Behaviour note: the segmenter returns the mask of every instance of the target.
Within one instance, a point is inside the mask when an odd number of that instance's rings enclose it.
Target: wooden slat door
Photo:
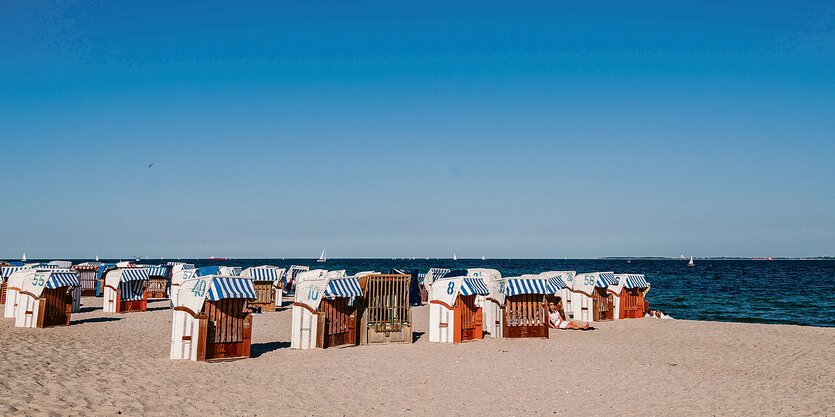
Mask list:
[[[96,296],[96,288],[97,282],[96,275],[97,271],[95,269],[91,270],[85,269],[80,269],[79,274],[82,291],[82,296]]]
[[[540,294],[527,294],[523,295],[510,296],[506,297],[504,328],[504,336],[509,338],[526,337],[548,337],[547,318],[545,312],[544,296]]]
[[[626,289],[621,297],[621,311],[620,318],[639,318],[643,317],[644,304],[644,300],[642,295],[638,289]]]
[[[455,320],[455,324],[453,341],[456,343],[463,341],[481,339],[483,335],[482,327],[481,308],[475,305],[475,295],[469,296],[458,296],[453,307]]]
[[[153,276],[149,278],[147,286],[145,290],[146,294],[146,298],[166,298],[167,294],[167,285],[168,283],[167,278],[158,276]]]
[[[254,283],[256,299],[252,302],[250,304],[261,309],[263,311],[275,311],[275,287],[271,281],[258,281]]]
[[[65,325],[69,324],[72,299],[68,292],[66,287],[54,289],[44,289],[40,297],[39,318],[39,327],[44,327]]]
[[[378,275],[368,277],[366,296],[368,326],[373,327],[379,332],[395,332],[400,331],[401,326],[410,324],[408,296],[409,292],[410,277],[406,275]]]
[[[593,321],[606,321],[613,320],[614,307],[613,296],[606,292],[606,288],[595,288],[593,295]]]
[[[214,302],[206,300],[204,307],[204,313],[207,317],[206,334],[206,360],[242,357],[248,357],[251,343],[251,314],[244,312],[245,299],[224,299]]]
[[[323,348],[345,345],[357,345],[356,318],[356,307],[349,305],[350,298],[335,298],[333,299],[323,299],[320,304],[319,308],[320,314],[324,315],[325,320],[324,331]]]

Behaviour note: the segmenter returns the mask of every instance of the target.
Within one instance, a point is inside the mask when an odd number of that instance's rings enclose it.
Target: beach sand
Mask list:
[[[233,362],[207,363],[168,360],[172,312],[165,301],[151,303],[147,313],[107,314],[101,312],[101,299],[84,297],[82,313],[73,314],[71,326],[45,329],[16,329],[9,318],[0,322],[0,415],[244,415],[248,416],[301,415],[582,415],[586,416],[835,415],[835,329],[791,326],[648,319],[626,320],[599,324],[596,331],[552,331],[550,339],[483,340],[459,345],[429,343],[424,333],[414,345],[391,345],[299,351],[289,349],[291,310],[255,316],[253,326],[253,358]],[[416,332],[427,332],[428,307],[420,307],[413,311]]]

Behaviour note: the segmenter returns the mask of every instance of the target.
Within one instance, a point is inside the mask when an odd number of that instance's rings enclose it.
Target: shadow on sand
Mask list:
[[[290,347],[290,342],[269,342],[267,343],[262,343],[252,344],[250,352],[252,359],[260,356],[263,354],[271,352],[276,350]]]
[[[413,336],[413,343],[418,341],[425,333],[426,332],[417,332],[413,331],[412,338]]]
[[[96,323],[111,322],[116,321],[123,320],[123,318],[109,317],[95,317],[93,318],[89,318],[76,321],[71,321],[71,325],[74,325],[90,323]]]

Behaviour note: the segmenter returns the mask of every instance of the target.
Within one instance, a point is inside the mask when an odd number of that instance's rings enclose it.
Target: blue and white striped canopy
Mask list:
[[[143,268],[147,270],[149,276],[155,276],[168,277],[168,267],[164,266],[144,266]]]
[[[560,276],[555,276],[548,278],[548,279],[550,283],[555,289],[555,290],[559,290],[567,287],[566,283],[562,280]]]
[[[224,299],[255,299],[256,297],[252,280],[245,278],[214,276],[207,296],[210,301],[216,301]]]
[[[65,269],[58,265],[52,264],[41,264],[36,267],[36,269]]]
[[[356,277],[353,276],[347,277],[335,279],[331,279],[328,284],[328,286],[325,291],[325,297],[335,297],[348,298],[362,295],[362,291],[360,286]]]
[[[64,287],[77,287],[81,286],[79,274],[75,272],[55,272],[50,274],[50,277],[46,283],[45,288],[50,289],[54,289]]]
[[[508,296],[512,296],[526,294],[555,294],[557,290],[548,279],[536,279],[514,278],[512,279],[508,279],[505,289],[505,294]]]
[[[441,268],[430,268],[423,279],[430,278],[430,282],[436,281],[442,278],[451,272],[451,269]]]
[[[625,280],[624,287],[629,289],[640,288],[649,288],[650,286],[646,280],[644,275],[640,274],[628,274]]]
[[[144,268],[133,268],[129,269],[121,269],[121,282],[148,280],[149,276],[149,271]]]
[[[610,285],[617,285],[618,281],[614,274],[615,273],[599,273],[598,278],[595,284],[596,287],[604,288]]]
[[[464,296],[468,296],[476,294],[479,295],[488,295],[490,294],[489,290],[484,282],[481,278],[463,278],[463,284],[460,290],[460,294]]]
[[[124,301],[132,301],[141,300],[144,298],[145,282],[142,280],[134,280],[132,281],[124,281],[119,284],[120,294],[120,299]]]
[[[5,267],[0,267],[0,275],[4,279],[8,278],[9,277],[15,272],[25,269],[29,268],[25,266],[3,266]]]
[[[249,272],[250,276],[254,281],[261,282],[267,281],[270,282],[275,282],[279,280],[279,269],[272,267],[260,267],[256,268],[249,268]]]
[[[75,266],[86,267],[95,267],[95,268],[99,267],[104,264],[101,262],[93,261],[89,261],[91,262],[84,262],[77,265]]]

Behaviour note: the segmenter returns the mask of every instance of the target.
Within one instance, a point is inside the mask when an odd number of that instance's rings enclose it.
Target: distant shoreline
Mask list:
[[[625,256],[613,256],[609,257],[587,258],[488,258],[484,260],[477,258],[458,258],[457,262],[467,262],[471,261],[484,262],[514,260],[563,261],[624,260],[622,261],[641,260],[666,261],[687,261],[688,259],[664,257],[640,256],[633,257]],[[139,261],[152,261],[193,260],[218,262],[260,260],[313,261],[317,258],[302,257],[232,257],[221,259],[216,259],[196,257],[141,257]],[[818,256],[816,257],[773,257],[769,259],[745,257],[696,257],[695,260],[721,260],[766,262],[775,261],[835,261],[835,256]],[[328,261],[351,260],[383,260],[388,261],[392,260],[413,261],[453,261],[449,258],[443,257],[418,257],[414,258],[400,257],[395,258],[385,257],[331,257]],[[72,261],[88,261],[92,258],[52,257],[46,258],[32,258],[25,261],[30,263],[44,261],[51,261],[57,259]],[[101,261],[134,261],[136,257],[109,258],[101,257]],[[0,262],[19,262],[19,259],[11,258],[0,258]]]

